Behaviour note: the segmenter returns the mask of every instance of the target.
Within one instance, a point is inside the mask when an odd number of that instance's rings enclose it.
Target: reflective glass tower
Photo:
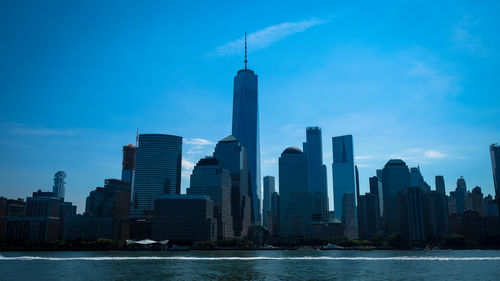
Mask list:
[[[139,137],[139,144],[137,148],[136,161],[136,169],[134,197],[134,211],[131,211],[131,215],[137,216],[141,216],[144,211],[152,211],[154,208],[154,203],[160,194],[180,194],[181,156],[182,158],[182,137],[163,134],[141,134]]]
[[[64,199],[65,193],[65,178],[67,177],[65,172],[63,171],[57,171],[59,172],[55,173],[54,178],[53,192],[55,193],[58,198]]]
[[[343,205],[342,203],[344,194],[349,193],[355,194],[355,174],[353,150],[353,140],[352,135],[345,135],[332,138],[333,154],[333,163],[332,167],[333,183],[334,209],[335,218],[342,221],[343,213]]]
[[[490,151],[492,164],[493,175],[494,181],[495,194],[498,206],[500,213],[500,145],[496,144],[492,144],[490,147]]]
[[[328,221],[328,211],[329,213],[328,199],[326,167],[323,163],[322,140],[322,135],[321,128],[317,127],[308,127],[306,130],[306,142],[303,143],[303,148],[307,159],[308,171],[308,187],[312,197],[312,217],[313,221]]]
[[[252,207],[252,222],[256,224],[261,224],[260,207],[261,188],[260,181],[260,152],[258,106],[258,76],[251,70],[247,68],[246,51],[246,38],[245,40],[245,68],[238,71],[234,78],[233,99],[232,134],[247,150],[249,172]]]

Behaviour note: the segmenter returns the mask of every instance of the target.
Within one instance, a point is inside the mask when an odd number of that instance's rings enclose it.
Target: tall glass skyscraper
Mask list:
[[[312,217],[313,221],[327,221],[329,209],[327,185],[326,165],[323,164],[322,139],[322,135],[321,128],[317,127],[308,127],[306,130],[306,142],[303,143],[303,148],[307,159],[308,171],[308,187],[312,197]]]
[[[345,194],[348,193],[356,194],[355,185],[355,173],[353,149],[353,140],[352,135],[345,135],[332,138],[333,154],[333,162],[332,169],[333,185],[334,207],[334,214],[336,219],[343,221],[343,206],[342,202]]]
[[[65,172],[63,171],[57,171],[59,172],[55,173],[54,178],[53,192],[55,193],[58,198],[64,199],[65,195],[65,179],[67,176]]]
[[[252,204],[252,222],[256,224],[261,224],[260,207],[261,190],[260,179],[260,147],[258,107],[258,76],[251,70],[246,67],[246,54],[245,52],[245,68],[238,71],[234,78],[233,99],[232,135],[247,149],[251,196]]]
[[[401,190],[410,186],[410,175],[408,167],[404,161],[399,159],[392,159],[387,162],[382,171],[383,201],[384,206],[383,209],[384,215],[383,215],[386,225],[386,229],[388,234],[400,233],[401,229],[400,220],[400,212],[398,206],[398,195]]]
[[[271,212],[272,208],[272,195],[275,191],[275,178],[272,176],[265,176],[263,179],[264,192],[263,197],[263,226],[264,226],[270,230],[271,228],[271,223],[269,222],[269,218],[273,216]]]
[[[134,210],[130,212],[132,216],[141,216],[146,211],[152,211],[154,208],[154,203],[160,194],[180,194],[181,158],[182,160],[182,137],[163,134],[141,134],[139,137],[139,146],[137,147],[135,184],[134,195]]]
[[[499,210],[499,214],[500,212],[500,145],[496,144],[492,144],[490,147],[490,151],[492,164],[493,175],[494,181],[495,194]]]
[[[446,195],[445,186],[444,177],[442,175],[438,175],[436,176],[435,177],[435,183],[436,191],[443,195]]]
[[[279,160],[279,186],[280,190],[279,209],[280,207],[279,229],[280,235],[285,237],[296,236],[310,236],[312,233],[312,222],[311,195],[308,189],[308,182],[307,161],[303,152],[298,147],[289,147],[283,151]]]

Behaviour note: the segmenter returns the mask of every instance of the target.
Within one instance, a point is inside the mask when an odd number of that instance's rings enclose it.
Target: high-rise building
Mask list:
[[[425,195],[424,200],[424,211],[425,221],[424,219],[426,239],[435,242],[441,241],[444,236],[450,232],[450,224],[449,217],[448,200],[445,194],[443,194],[439,191],[432,191]]]
[[[495,198],[497,202],[499,211],[500,214],[500,145],[496,144],[492,144],[491,146],[490,144],[490,151],[492,166],[493,175],[495,192]]]
[[[381,178],[380,180],[377,176],[369,177],[370,194],[375,195],[378,197],[379,203],[379,210],[380,212],[379,217],[382,218],[383,214],[383,192]]]
[[[356,194],[355,185],[355,173],[352,135],[345,135],[332,138],[333,154],[333,162],[332,169],[333,183],[334,211],[335,217],[345,223],[343,220],[344,216],[343,211],[344,208],[342,203],[344,199],[344,194],[349,193]]]
[[[322,139],[322,135],[321,128],[317,127],[308,127],[306,130],[306,142],[303,143],[304,154],[306,155],[308,168],[308,187],[312,197],[312,220],[316,222],[328,220],[329,205],[328,200],[326,165],[323,164]]]
[[[410,176],[408,167],[405,162],[399,159],[391,159],[386,164],[382,172],[383,197],[384,195],[383,203],[384,215],[383,215],[386,231],[389,234],[400,233],[400,214],[398,206],[398,193],[405,188],[410,186]]]
[[[131,211],[131,216],[136,217],[141,217],[152,212],[154,208],[155,199],[162,194],[180,194],[180,188],[181,165],[182,153],[182,137],[163,134],[141,134],[139,137],[139,146],[137,147],[136,168],[133,211]]]
[[[155,204],[154,217],[152,223],[152,238],[156,240],[180,240],[184,241],[188,240],[193,242],[210,240],[215,241],[217,237],[217,221],[213,218],[214,213],[213,209],[214,205],[213,201],[207,195],[186,195],[162,195],[156,200]]]
[[[359,201],[358,200],[359,228],[359,238],[362,239],[371,240],[374,236],[378,234],[380,230],[380,216],[379,199],[378,195],[370,193],[366,193],[365,195],[361,195],[358,197]]]
[[[461,176],[457,181],[457,186],[455,190],[455,196],[456,204],[457,214],[460,215],[466,210],[466,198],[467,192],[465,179]]]
[[[311,236],[312,232],[312,219],[311,196],[308,187],[308,182],[307,161],[303,152],[298,147],[289,147],[284,150],[279,159],[279,186],[280,190],[279,201],[280,214],[279,221],[279,231],[280,235],[285,237],[298,236]]]
[[[444,177],[442,175],[438,175],[435,177],[435,181],[436,191],[443,195],[446,195],[445,186]]]
[[[279,196],[278,192],[273,192],[271,195],[271,227],[269,228],[268,229],[271,235],[276,236],[274,235],[278,235],[279,231]]]
[[[234,136],[228,136],[217,143],[213,156],[217,159],[224,169],[228,170],[231,176],[231,212],[233,219],[234,236],[238,237],[246,237],[251,221],[251,201],[249,187],[249,175],[246,150]]]
[[[208,195],[214,204],[214,218],[217,219],[217,236],[220,241],[229,238],[233,238],[234,234],[233,221],[231,213],[231,176],[229,171],[224,168],[215,157],[207,157],[199,160],[193,170],[190,180],[190,186],[187,190],[187,194],[192,195]]]
[[[346,192],[343,196],[342,205],[342,222],[344,226],[344,233],[346,237],[352,240],[358,238],[357,221],[357,210],[355,202],[355,194],[350,192]]]
[[[272,176],[265,176],[263,179],[264,192],[263,195],[263,224],[268,230],[271,229],[272,223],[272,214],[271,210],[272,206],[272,195],[275,191],[275,178]]]
[[[483,194],[480,187],[476,185],[476,187],[472,189],[472,190],[468,196],[470,199],[471,210],[477,212],[481,217],[485,215],[484,202]]]
[[[400,232],[403,241],[410,245],[423,244],[426,240],[424,221],[424,191],[419,187],[406,187],[398,192],[398,208],[400,213],[399,217],[400,221]]]
[[[122,173],[121,180],[129,182],[132,185],[134,179],[136,166],[136,155],[137,147],[131,144],[129,144],[124,146],[123,147]]]
[[[245,65],[244,69],[239,70],[234,78],[233,99],[232,134],[247,150],[250,184],[250,194],[252,202],[252,223],[261,224],[260,205],[261,190],[260,179],[260,146],[259,125],[258,102],[258,76],[251,70],[247,68],[246,49],[246,38],[245,40]]]
[[[53,192],[55,193],[58,198],[64,199],[65,195],[65,186],[66,182],[65,181],[66,177],[67,177],[65,172],[63,171],[59,171],[55,173],[54,178]]]

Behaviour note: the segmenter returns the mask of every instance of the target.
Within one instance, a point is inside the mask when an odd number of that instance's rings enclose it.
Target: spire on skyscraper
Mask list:
[[[247,68],[247,34],[245,31],[245,58],[244,62],[245,66],[245,71]]]

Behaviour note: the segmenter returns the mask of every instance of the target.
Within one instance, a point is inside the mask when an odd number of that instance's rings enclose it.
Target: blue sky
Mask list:
[[[353,133],[356,161],[360,169],[361,192],[368,191],[368,179],[391,158],[402,158],[411,166],[419,165],[426,181],[434,187],[434,175],[444,175],[447,191],[455,187],[457,178],[464,175],[469,188],[479,185],[485,194],[494,192],[488,145],[500,141],[499,56],[497,52],[500,48],[498,5],[495,1],[421,1],[398,3],[387,2],[347,4],[343,1],[307,2],[249,2],[165,1],[141,3],[132,1],[1,1],[0,7],[0,143],[3,148],[0,158],[0,196],[25,197],[36,189],[51,190],[53,173],[62,169],[68,174],[66,198],[83,210],[85,197],[106,178],[119,178],[121,171],[121,146],[135,141],[136,128],[141,133],[166,133],[184,136],[182,191],[189,185],[190,170],[199,158],[212,153],[216,142],[231,133],[232,78],[243,65],[243,33],[248,32],[249,67],[259,75],[259,97],[262,175],[278,176],[278,157],[286,146],[302,146],[306,126],[321,126],[323,131],[324,161],[328,168],[329,191],[331,195],[331,137]]]

